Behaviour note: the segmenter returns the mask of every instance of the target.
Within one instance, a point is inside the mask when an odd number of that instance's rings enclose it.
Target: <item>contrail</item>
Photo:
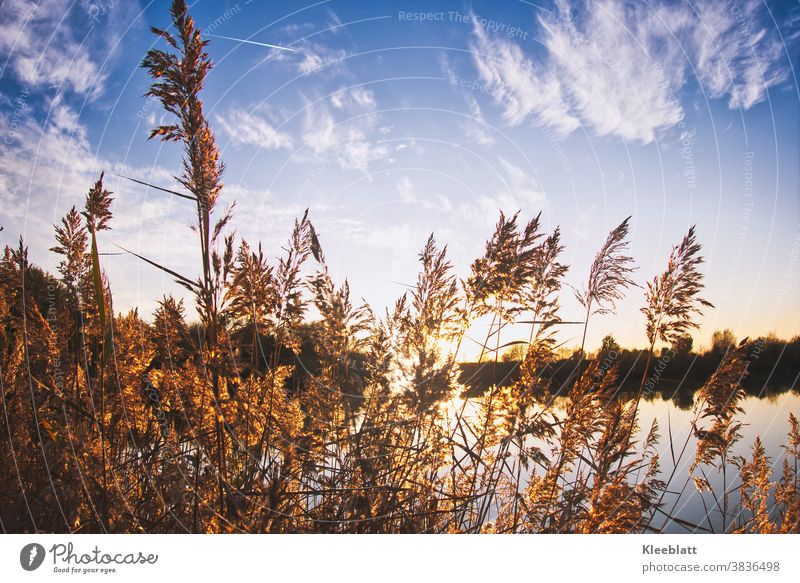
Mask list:
[[[243,43],[281,50],[293,52],[296,52],[296,49],[269,44],[260,42],[237,38],[211,34],[208,34],[205,36],[240,42]]]

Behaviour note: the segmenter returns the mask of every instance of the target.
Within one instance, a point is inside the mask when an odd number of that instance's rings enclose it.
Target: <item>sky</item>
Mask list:
[[[564,320],[583,317],[569,286],[580,288],[595,254],[610,230],[631,214],[631,254],[639,266],[633,277],[642,286],[664,269],[670,250],[694,223],[705,255],[706,297],[716,306],[699,319],[694,344],[708,347],[713,330],[730,328],[738,338],[774,333],[785,338],[800,334],[800,106],[795,63],[800,42],[800,10],[796,2],[720,1],[683,2],[567,1],[440,2],[430,1],[198,2],[190,6],[214,64],[202,96],[226,166],[221,205],[236,203],[232,225],[239,236],[276,257],[306,208],[320,235],[332,275],[380,313],[416,280],[418,253],[431,233],[444,244],[459,276],[466,277],[471,261],[481,254],[501,211],[528,219],[540,213],[547,231],[560,227],[566,247],[562,259],[570,265],[561,299]],[[164,45],[148,29],[169,26],[166,3],[110,0],[5,0],[0,8],[0,220],[2,244],[13,244],[23,235],[31,261],[54,271],[53,224],[81,201],[101,170],[114,196],[112,230],[99,237],[101,252],[120,244],[194,279],[198,270],[198,247],[189,226],[196,212],[187,201],[120,179],[118,173],[172,189],[180,169],[180,146],[147,140],[150,128],[169,120],[157,102],[144,97],[150,80],[139,64],[148,48]],[[185,295],[169,277],[130,255],[110,255],[103,258],[118,313],[136,306],[148,318],[164,294]],[[592,319],[586,344],[593,349],[609,331],[624,346],[644,346],[643,289],[632,288],[613,314]],[[579,332],[565,326],[559,337],[568,345],[579,345]]]

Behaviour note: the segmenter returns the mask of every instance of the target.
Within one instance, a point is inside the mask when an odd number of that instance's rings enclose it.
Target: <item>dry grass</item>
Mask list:
[[[458,281],[445,249],[431,237],[421,251],[417,283],[382,316],[353,301],[348,283],[332,281],[318,237],[307,215],[297,221],[281,258],[273,264],[260,246],[237,240],[227,227],[233,209],[217,214],[223,166],[199,96],[210,64],[203,41],[182,0],[172,2],[173,32],[155,30],[169,50],[151,49],[144,62],[154,81],[150,92],[175,119],[151,135],[183,145],[182,194],[196,206],[199,278],[193,279],[142,258],[176,278],[194,296],[200,323],[189,325],[181,301],[164,297],[150,324],[136,312],[114,315],[111,290],[102,274],[95,232],[112,227],[111,198],[101,179],[90,189],[82,216],[74,207],[55,228],[56,252],[62,256],[57,278],[29,265],[24,244],[6,249],[0,263],[0,378],[5,423],[0,428],[0,521],[5,532],[637,532],[651,530],[666,513],[662,500],[676,473],[662,482],[658,457],[659,427],[639,432],[639,397],[623,400],[616,372],[591,363],[565,386],[553,386],[543,372],[555,359],[554,331],[562,324],[558,298],[566,271],[559,229],[544,233],[538,216],[525,224],[503,214],[466,281]],[[797,532],[800,522],[800,431],[794,416],[781,476],[773,482],[762,443],[756,442],[751,460],[730,459],[731,445],[738,439],[740,382],[746,368],[744,345],[730,354],[700,392],[694,435],[699,447],[691,476],[705,493],[714,497],[725,531]],[[666,271],[647,286],[644,308],[651,355],[657,341],[672,341],[693,326],[703,307],[700,247],[693,228],[670,255]],[[456,356],[471,324],[484,316],[493,321],[481,349],[494,362],[508,345],[525,345],[519,380],[508,386],[492,386],[480,399],[461,400]],[[592,314],[611,311],[633,283],[627,218],[610,235],[595,259],[579,299],[585,309],[584,331]],[[741,501],[732,509],[728,490],[714,494],[703,473],[709,466],[741,476]],[[527,339],[503,343],[501,336],[513,321],[531,326]]]

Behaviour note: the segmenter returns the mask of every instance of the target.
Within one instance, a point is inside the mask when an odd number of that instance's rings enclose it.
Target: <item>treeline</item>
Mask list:
[[[663,348],[656,358],[652,359],[646,372],[648,351],[644,349],[621,349],[612,336],[604,338],[602,347],[587,360],[603,369],[616,368],[621,384],[620,393],[629,396],[637,392],[642,378],[647,377],[645,397],[659,396],[671,400],[680,408],[689,409],[694,405],[694,394],[720,366],[727,352],[736,348],[736,341],[731,332],[727,330],[715,332],[711,348],[701,353],[693,352],[689,335],[672,346]],[[740,382],[747,395],[759,397],[770,396],[798,390],[800,379],[800,336],[787,340],[770,335],[747,340],[745,350],[748,365],[746,374]],[[509,350],[499,362],[463,363],[460,379],[468,388],[468,395],[474,396],[482,394],[492,384],[511,384],[517,381],[520,367],[519,350]],[[573,384],[582,364],[580,351],[576,350],[572,354],[557,359],[541,372],[556,385],[565,389]]]
[[[348,281],[336,283],[330,275],[320,241],[307,214],[298,219],[278,257],[238,237],[230,226],[232,207],[221,210],[223,163],[199,96],[212,63],[184,0],[172,0],[170,29],[153,29],[162,48],[149,49],[142,64],[153,80],[148,94],[160,102],[166,114],[150,136],[180,145],[183,157],[177,188],[156,188],[188,205],[197,246],[196,275],[186,275],[134,253],[139,259],[173,277],[194,303],[198,323],[188,322],[183,301],[164,296],[150,320],[135,311],[117,313],[97,234],[113,227],[112,197],[101,177],[89,188],[82,208],[72,207],[54,229],[54,251],[61,259],[55,276],[30,263],[24,241],[5,249],[0,260],[0,384],[3,422],[0,426],[0,527],[5,532],[479,533],[597,533],[658,532],[671,522],[691,531],[776,533],[800,531],[800,424],[792,413],[781,467],[775,472],[758,438],[746,458],[732,456],[741,435],[742,382],[754,357],[748,343],[728,346],[696,395],[691,432],[662,468],[657,445],[665,439],[656,422],[642,428],[638,408],[662,362],[655,344],[676,345],[712,304],[704,298],[701,246],[692,226],[670,252],[663,271],[645,284],[642,306],[649,349],[632,360],[642,373],[635,393],[628,392],[630,358],[622,352],[618,364],[586,358],[583,345],[568,367],[557,355],[555,332],[561,324],[560,298],[567,269],[559,227],[547,231],[537,215],[527,221],[502,213],[465,279],[458,278],[444,248],[431,235],[420,251],[417,281],[382,315],[352,298]],[[615,227],[597,253],[577,298],[581,305],[584,339],[595,314],[611,313],[633,284],[637,264],[628,256],[630,216]],[[457,353],[468,332],[477,321],[492,322],[482,343],[487,360],[496,361],[508,325],[518,322],[531,330],[513,382],[490,382],[479,398],[464,401]],[[664,499],[691,478],[709,511],[705,516],[682,518]],[[675,478],[684,456],[694,456],[689,477]],[[703,478],[712,471],[724,476],[716,489]]]

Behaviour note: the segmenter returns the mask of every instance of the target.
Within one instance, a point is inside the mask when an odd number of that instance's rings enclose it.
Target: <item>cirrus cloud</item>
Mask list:
[[[641,4],[623,0],[570,3],[560,0],[555,14],[540,17],[542,50],[530,56],[518,45],[508,39],[492,38],[476,21],[471,45],[474,65],[506,122],[514,126],[526,122],[539,126],[549,126],[563,136],[582,126],[599,136],[611,136],[648,143],[654,140],[658,132],[674,126],[685,116],[681,98],[693,76],[709,99],[726,99],[728,107],[747,109],[766,99],[768,90],[789,77],[789,66],[778,30],[758,23],[769,21],[764,6],[753,0],[733,5],[703,1],[693,5]]]
[[[216,119],[224,133],[229,136],[232,142],[236,144],[250,145],[269,150],[292,147],[292,141],[289,135],[275,128],[265,119],[253,113],[240,109],[233,109],[224,115],[215,115]]]

